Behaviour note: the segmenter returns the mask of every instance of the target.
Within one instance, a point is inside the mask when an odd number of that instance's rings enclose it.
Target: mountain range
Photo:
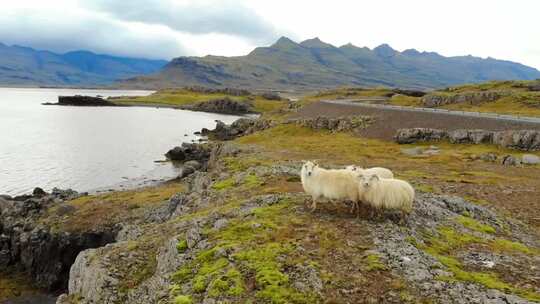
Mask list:
[[[164,60],[153,60],[112,56],[95,54],[88,51],[75,51],[62,54],[19,46],[8,46],[0,43],[0,86],[100,86],[109,85],[121,79],[157,72],[168,63]]]
[[[489,58],[485,59],[471,56],[446,57],[434,52],[421,52],[411,49],[400,52],[385,44],[372,49],[347,44],[339,47],[326,43],[316,38],[297,43],[286,37],[282,37],[270,46],[255,48],[249,55],[230,57],[217,56],[193,57],[179,57],[170,61],[120,57],[96,54],[88,51],[75,51],[62,54],[19,46],[8,46],[0,43],[0,86],[103,86],[127,88],[153,89],[190,86],[223,87],[238,87],[251,89],[306,90],[344,86],[381,86],[423,89],[438,88],[457,84],[482,82],[492,80],[528,80],[540,78],[540,70],[517,63]]]
[[[158,72],[150,75],[133,78],[119,82],[121,87],[138,88],[159,88],[198,85],[216,87],[240,87],[256,89],[307,89],[343,86],[381,86],[426,89],[466,83],[474,83],[492,80],[527,80],[540,78],[540,70],[517,63],[489,58],[485,59],[471,56],[446,57],[433,52],[420,52],[414,49],[410,49],[400,52],[385,44],[372,49],[365,47],[358,47],[351,44],[335,47],[316,38],[297,43],[285,37],[281,38],[269,47],[258,47],[246,56],[227,57],[219,56],[191,57],[179,57],[174,59]]]

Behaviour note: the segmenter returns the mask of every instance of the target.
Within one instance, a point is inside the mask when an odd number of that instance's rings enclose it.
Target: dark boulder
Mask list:
[[[182,145],[175,147],[167,152],[165,155],[169,160],[178,161],[189,161],[193,160],[197,161],[201,163],[205,163],[208,159],[210,155],[211,149],[208,145],[193,143],[182,143]]]
[[[75,95],[73,96],[58,96],[58,103],[44,103],[44,105],[53,105],[76,106],[116,106],[116,104],[102,98],[90,96]]]
[[[170,150],[165,154],[166,158],[173,161],[181,161],[185,160],[186,157],[184,152],[182,148],[178,146]]]
[[[423,91],[418,90],[402,89],[395,89],[391,91],[395,94],[398,94],[413,97],[422,97],[426,95],[427,93]]]
[[[216,99],[191,105],[187,105],[182,107],[182,108],[187,110],[207,112],[225,114],[233,114],[240,115],[245,114],[254,113],[253,106],[250,101],[237,101],[227,97],[220,99]]]

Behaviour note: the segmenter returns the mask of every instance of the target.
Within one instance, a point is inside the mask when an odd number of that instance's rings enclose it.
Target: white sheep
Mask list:
[[[312,196],[312,210],[316,209],[318,200],[323,197],[332,200],[348,200],[356,204],[358,200],[358,182],[353,172],[346,170],[329,170],[319,167],[319,165],[307,160],[303,165],[301,171],[301,179],[303,188],[306,193]]]
[[[369,175],[375,174],[382,178],[394,178],[393,172],[390,170],[386,168],[380,167],[376,167],[365,169],[361,167],[353,165],[348,165],[345,169],[350,171],[355,172],[360,174]]]
[[[357,178],[359,182],[358,185],[360,199],[365,203],[377,209],[397,209],[409,213],[412,209],[415,193],[413,187],[406,181],[395,179],[382,178],[375,174],[366,175],[364,174],[358,174]]]

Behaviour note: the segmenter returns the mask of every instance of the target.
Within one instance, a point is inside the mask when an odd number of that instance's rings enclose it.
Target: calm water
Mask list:
[[[146,95],[152,93],[148,91],[122,91],[55,89],[26,89],[0,88],[0,194],[17,195],[30,192],[38,185],[48,191],[53,187],[72,188],[78,191],[89,191],[111,187],[120,187],[175,177],[179,170],[169,163],[157,163],[153,161],[164,159],[163,153],[174,146],[197,138],[192,133],[204,127],[211,128],[215,126],[214,119],[219,119],[227,123],[234,121],[238,117],[232,116],[167,109],[160,109],[144,107],[86,107],[42,106],[41,102],[56,102],[58,95],[72,95],[77,94],[97,96]]]

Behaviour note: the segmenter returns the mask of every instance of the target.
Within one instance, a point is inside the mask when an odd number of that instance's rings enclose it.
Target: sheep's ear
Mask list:
[[[373,180],[379,180],[379,176],[375,174],[373,175],[372,175],[370,179]]]

